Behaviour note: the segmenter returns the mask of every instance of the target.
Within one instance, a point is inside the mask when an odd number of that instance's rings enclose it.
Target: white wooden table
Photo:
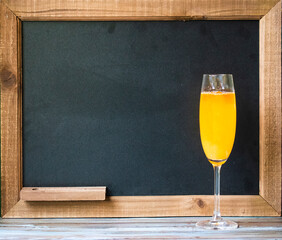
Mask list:
[[[0,219],[0,239],[19,239],[23,240],[28,239],[196,239],[282,239],[282,218],[230,218],[238,222],[240,226],[238,229],[230,231],[215,230],[213,231],[202,230],[195,227],[195,222],[201,219],[207,218],[176,217],[172,218],[136,218],[88,219]]]

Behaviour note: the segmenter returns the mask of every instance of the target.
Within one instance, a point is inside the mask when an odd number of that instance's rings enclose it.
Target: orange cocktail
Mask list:
[[[236,128],[236,101],[234,92],[219,92],[202,92],[200,102],[200,130],[202,145],[207,158],[213,164],[218,165],[222,165],[226,161],[230,154],[233,146],[235,136]]]
[[[214,210],[212,220],[202,220],[196,223],[196,227],[207,229],[234,229],[238,227],[237,223],[229,220],[225,220],[221,217],[220,210],[220,171],[222,166],[227,160],[232,150],[236,131],[236,106],[235,91],[232,74],[204,74],[202,84],[200,102],[200,114],[199,119],[201,140],[204,152],[207,158],[212,165],[214,170]]]

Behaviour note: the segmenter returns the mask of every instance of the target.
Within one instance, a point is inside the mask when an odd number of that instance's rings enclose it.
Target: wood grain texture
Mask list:
[[[83,202],[33,202],[19,201],[3,218],[56,218],[61,217],[65,218],[100,217],[140,217],[175,216],[211,216],[213,211],[213,196],[196,195],[192,196],[125,196],[107,197],[105,201]],[[259,196],[246,195],[242,196],[221,196],[221,211],[223,216],[278,216],[278,214],[264,199]]]
[[[37,187],[24,187],[20,192],[20,199],[26,201],[86,201],[105,200],[106,196],[106,187]]]
[[[5,0],[8,7],[22,20],[110,20],[154,20],[161,19],[165,20],[184,19],[259,19],[267,13],[279,0],[197,0],[199,1],[191,0],[98,0],[94,1],[86,0],[59,0],[55,1],[37,0]]]
[[[21,144],[21,59],[18,55],[21,42],[18,37],[20,30],[19,22],[14,14],[4,5],[0,2],[1,12],[1,16],[0,57],[1,97],[1,214],[4,215],[9,211],[11,207],[15,205],[19,199],[20,181]]]
[[[281,0],[270,12],[260,20],[260,130],[260,176],[259,180],[260,190],[260,194],[277,212],[281,213],[281,119],[281,38]]]
[[[195,223],[200,220],[209,218],[195,218],[180,217],[176,218],[127,218],[105,219],[14,219],[4,219],[0,220],[0,239],[19,239],[23,240],[30,239],[117,239],[121,240],[127,239],[282,239],[282,219],[278,217],[272,218],[232,218],[231,220],[235,221],[239,224],[239,228],[234,230],[222,231],[205,230],[196,228]]]

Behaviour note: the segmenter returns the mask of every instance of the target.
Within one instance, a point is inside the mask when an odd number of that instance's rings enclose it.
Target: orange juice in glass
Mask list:
[[[222,219],[220,212],[220,173],[221,167],[227,160],[232,150],[236,131],[236,105],[235,92],[233,80],[233,76],[230,74],[205,74],[203,77],[200,101],[200,112],[199,116],[200,124],[200,135],[203,149],[208,160],[212,164],[214,171],[214,212],[211,220],[204,220],[197,223],[197,227],[208,229],[233,229],[238,227],[238,224],[232,221]]]
[[[216,91],[214,92],[202,92],[200,100],[200,132],[202,144],[205,153],[207,158],[212,164],[221,165],[227,160],[231,152],[233,145],[235,137],[236,127],[236,101],[234,92],[226,92]]]

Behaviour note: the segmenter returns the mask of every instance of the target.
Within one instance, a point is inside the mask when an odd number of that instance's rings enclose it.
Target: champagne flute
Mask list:
[[[238,224],[232,221],[222,219],[220,212],[220,173],[221,167],[227,160],[232,150],[235,137],[236,127],[236,103],[234,86],[233,81],[233,76],[230,74],[204,74],[203,77],[200,102],[200,131],[202,146],[208,161],[212,164],[214,171],[214,212],[211,220],[204,220],[197,223],[196,226],[207,229],[233,229],[238,227]]]

